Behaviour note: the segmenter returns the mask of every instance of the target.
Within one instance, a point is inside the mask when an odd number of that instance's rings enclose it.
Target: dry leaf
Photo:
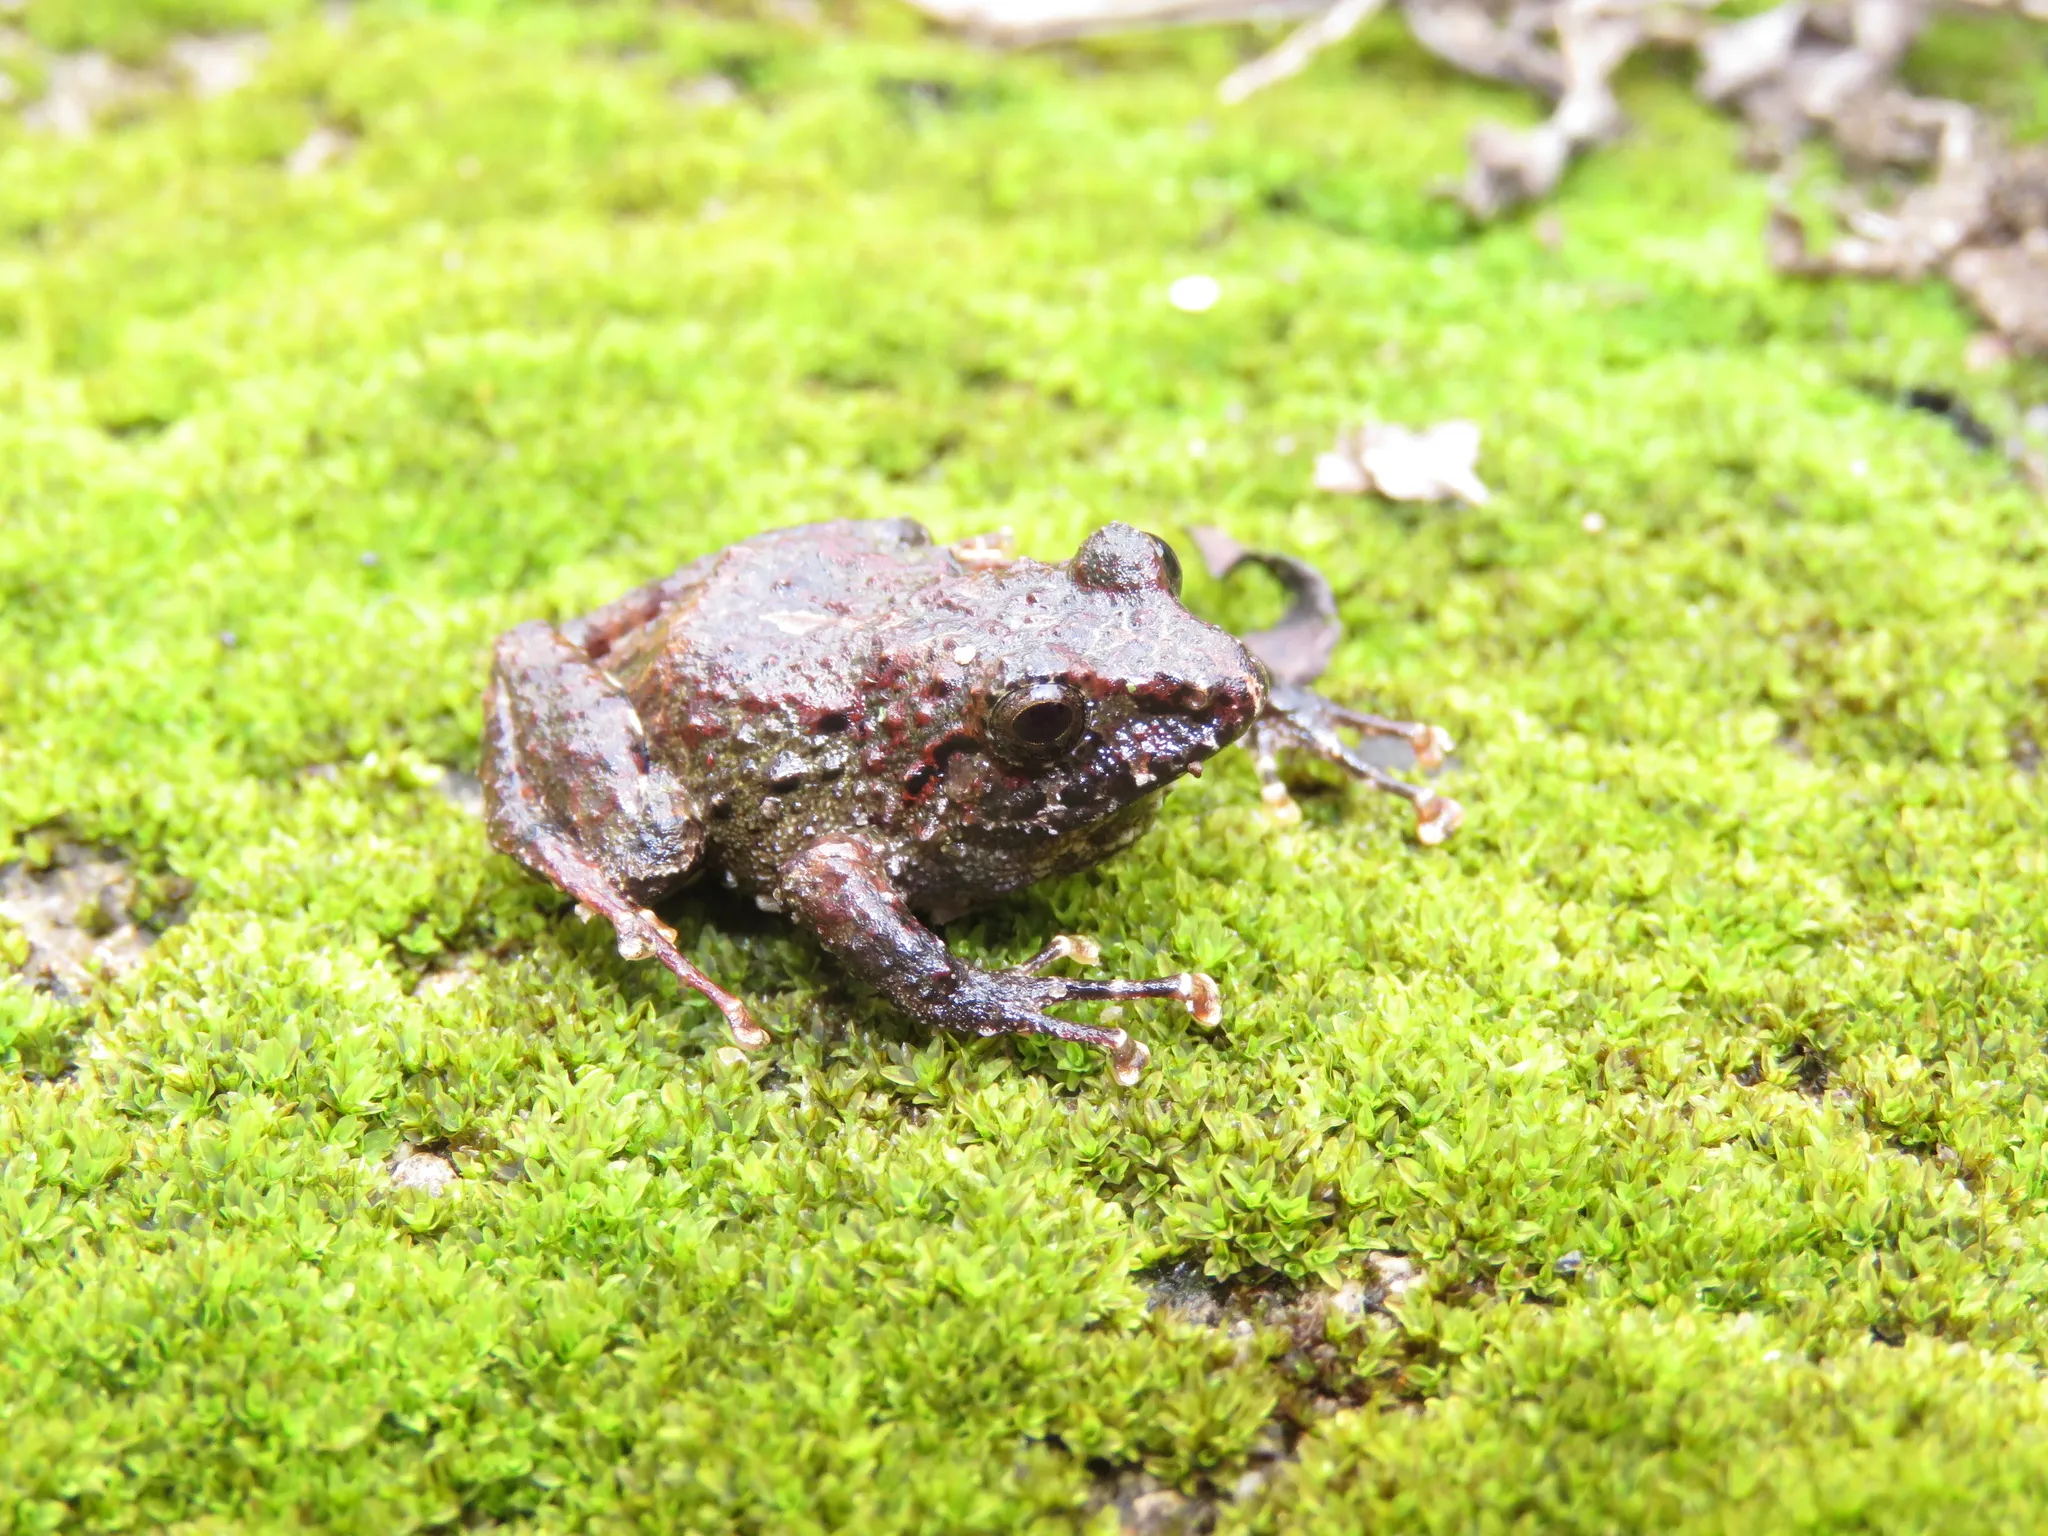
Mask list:
[[[1455,419],[1417,431],[1373,420],[1340,434],[1333,448],[1316,459],[1314,488],[1337,494],[1377,494],[1391,500],[1413,502],[1441,502],[1454,499],[1474,506],[1487,504],[1491,494],[1475,473],[1481,437],[1476,423]]]

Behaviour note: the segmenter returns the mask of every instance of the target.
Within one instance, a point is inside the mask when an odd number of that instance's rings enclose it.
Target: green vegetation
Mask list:
[[[1218,1507],[1227,1531],[1993,1531],[2039,1524],[2048,1492],[2048,850],[2038,755],[2048,740],[2048,522],[2005,463],[1886,391],[1948,387],[2004,432],[2048,387],[2039,364],[1965,374],[1966,317],[1945,290],[1782,283],[1763,266],[1764,188],[1675,73],[1631,77],[1637,133],[1568,180],[1551,243],[1528,221],[1474,233],[1428,194],[1475,121],[1531,107],[1441,71],[1386,25],[1296,83],[1225,114],[1207,92],[1249,37],[1172,35],[1009,61],[929,38],[897,11],[803,27],[637,5],[364,4],[339,26],[308,5],[29,0],[30,35],[145,58],[180,28],[270,18],[275,41],[250,86],[204,104],[170,93],[75,144],[0,125],[0,865],[83,842],[133,859],[143,916],[177,916],[142,968],[71,1003],[0,981],[0,1530],[285,1529],[1114,1530],[1100,1479],[1135,1465],[1192,1493],[1233,1494],[1278,1415],[1300,1446]],[[1418,849],[1397,807],[1351,791],[1307,795],[1298,831],[1268,825],[1241,753],[1186,787],[1131,854],[956,928],[968,951],[1014,960],[1056,928],[1095,934],[1116,970],[1211,969],[1231,1007],[1217,1036],[1162,1008],[1133,1016],[1155,1067],[1124,1093],[1092,1054],[1047,1043],[930,1040],[845,984],[807,940],[709,897],[676,908],[688,949],[779,1036],[759,1061],[725,1065],[717,1017],[499,856],[440,779],[471,766],[488,639],[519,618],[572,611],[772,522],[909,513],[948,536],[1009,522],[1029,553],[1058,556],[1110,516],[1173,533],[1198,519],[1324,563],[1351,623],[1329,690],[1453,729],[1468,826],[1445,850]],[[1308,454],[1366,407],[1400,420],[1478,419],[1491,507],[1413,510],[1308,495]],[[1379,1312],[1308,1308],[1315,1334],[1228,1331],[1146,1306],[1149,1265],[1320,1289],[1373,1278],[1371,1252],[1408,1255],[1422,1279]],[[2048,76],[1997,22],[1955,22],[1928,44],[1921,72],[2048,124]],[[440,1150],[463,1176],[439,1196],[391,1181],[403,1146]],[[1276,599],[1189,578],[1195,608],[1242,626]],[[1191,271],[1220,280],[1213,312],[1176,313],[1163,290]],[[350,147],[313,175],[285,163],[323,125]],[[716,71],[740,98],[674,88]]]

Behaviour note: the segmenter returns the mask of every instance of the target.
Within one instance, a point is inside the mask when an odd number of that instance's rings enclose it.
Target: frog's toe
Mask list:
[[[1415,802],[1418,841],[1428,846],[1442,845],[1459,827],[1464,819],[1464,809],[1455,799],[1431,793]]]
[[[1298,825],[1302,820],[1302,812],[1285,784],[1276,778],[1261,786],[1261,799],[1269,819],[1277,826],[1290,827]]]
[[[727,1022],[735,1043],[741,1050],[752,1051],[762,1049],[772,1043],[772,1036],[749,1017],[744,1008],[735,1001],[737,1016],[731,1012],[726,1013]]]
[[[1126,1032],[1118,1030],[1119,1041],[1109,1049],[1114,1078],[1122,1087],[1137,1086],[1150,1059],[1149,1049]]]
[[[1082,966],[1092,966],[1100,963],[1100,946],[1094,939],[1074,934],[1058,934],[1048,941],[1041,951],[1017,968],[1028,974],[1036,975],[1057,962],[1069,959]]]

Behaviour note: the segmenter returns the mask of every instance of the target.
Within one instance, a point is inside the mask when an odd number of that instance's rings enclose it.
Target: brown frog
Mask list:
[[[482,775],[491,841],[613,924],[623,957],[653,957],[719,1007],[742,1048],[769,1041],[743,1005],[692,965],[650,906],[712,868],[767,910],[787,912],[860,978],[924,1024],[982,1036],[1032,1031],[1104,1048],[1121,1083],[1136,1083],[1149,1052],[1123,1030],[1059,1019],[1046,1010],[1069,1001],[1173,997],[1206,1025],[1222,1014],[1216,983],[1195,972],[1151,980],[1082,980],[1044,974],[1057,960],[1095,961],[1092,942],[1060,935],[1023,966],[989,972],[955,958],[928,926],[1045,878],[1089,866],[1132,842],[1152,819],[1161,789],[1258,725],[1262,740],[1326,753],[1333,723],[1408,737],[1427,760],[1442,733],[1343,711],[1270,672],[1244,643],[1181,606],[1179,562],[1166,542],[1122,523],[1100,528],[1062,565],[1012,557],[1000,538],[939,547],[916,522],[883,519],[781,529],[732,545],[560,628],[530,621],[499,638],[486,705]],[[1427,841],[1456,824],[1455,803],[1349,762],[1416,802]],[[1294,619],[1315,608],[1320,577],[1274,567],[1295,593]]]

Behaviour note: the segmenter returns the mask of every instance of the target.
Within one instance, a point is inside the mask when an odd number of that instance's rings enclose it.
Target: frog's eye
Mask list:
[[[1099,590],[1139,593],[1149,590],[1167,590],[1177,597],[1180,591],[1180,564],[1174,551],[1163,539],[1126,524],[1112,522],[1092,533],[1077,553],[1071,565],[1079,584]]]
[[[1049,681],[1025,685],[1012,690],[997,703],[990,718],[1000,746],[1016,756],[1034,758],[1047,756],[1071,743],[1079,731],[1084,716],[1079,697],[1065,685]]]
[[[1182,594],[1183,578],[1182,568],[1176,552],[1168,542],[1156,535],[1146,534],[1156,548],[1161,566],[1165,575],[1167,588],[1176,599]]]

